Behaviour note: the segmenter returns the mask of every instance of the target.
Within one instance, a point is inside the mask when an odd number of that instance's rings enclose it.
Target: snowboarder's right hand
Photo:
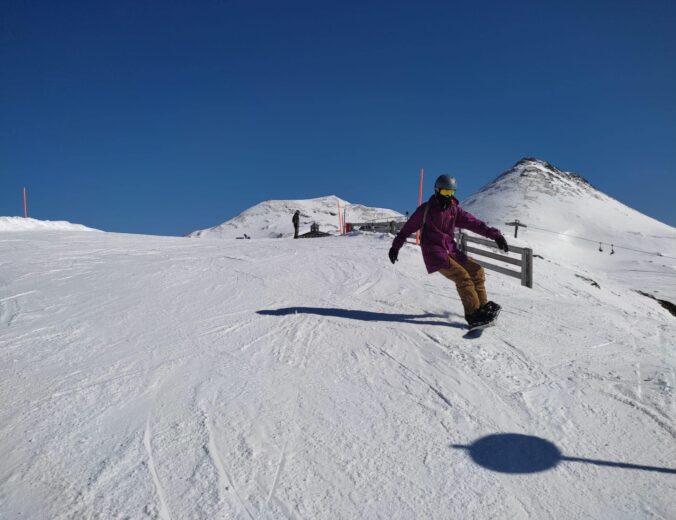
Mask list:
[[[388,253],[389,258],[393,265],[398,259],[398,250],[395,250],[394,247],[391,247]]]

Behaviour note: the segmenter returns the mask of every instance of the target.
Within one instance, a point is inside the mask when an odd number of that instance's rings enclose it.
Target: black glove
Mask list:
[[[389,258],[393,265],[398,259],[398,250],[395,250],[393,246],[389,251],[388,254]]]
[[[509,248],[506,239],[501,234],[499,237],[495,239],[496,245],[497,243],[498,248],[506,253],[509,252]]]

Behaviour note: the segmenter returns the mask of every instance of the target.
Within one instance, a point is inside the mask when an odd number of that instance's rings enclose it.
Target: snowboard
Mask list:
[[[501,308],[496,313],[492,320],[488,322],[470,327],[467,332],[462,338],[469,339],[474,339],[480,337],[485,329],[494,326],[499,315]]]
[[[485,329],[491,327],[495,325],[495,320],[469,328],[463,338],[468,339],[474,339],[480,337]]]

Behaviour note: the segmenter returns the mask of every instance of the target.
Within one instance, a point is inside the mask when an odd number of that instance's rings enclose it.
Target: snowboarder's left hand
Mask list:
[[[388,253],[389,258],[393,265],[398,259],[398,251],[391,247]]]
[[[506,253],[509,252],[509,248],[506,239],[501,234],[499,237],[495,239],[496,245],[497,243],[498,248]]]

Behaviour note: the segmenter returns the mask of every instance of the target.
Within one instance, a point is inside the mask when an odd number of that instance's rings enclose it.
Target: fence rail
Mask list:
[[[490,263],[480,259],[474,258],[474,260],[486,269],[492,270],[511,277],[519,278],[522,285],[532,289],[533,283],[533,274],[532,249],[514,246],[510,246],[510,251],[520,255],[520,260],[503,254],[497,254],[486,250],[473,247],[467,245],[468,242],[491,247],[495,247],[494,242],[486,239],[470,236],[460,231],[456,236],[457,241],[464,252],[489,258],[520,267],[520,271],[518,271]]]
[[[486,269],[498,272],[504,275],[520,279],[522,285],[529,288],[533,288],[533,249],[514,246],[509,246],[511,252],[518,254],[521,258],[516,258],[471,246],[468,243],[495,248],[495,242],[482,238],[471,236],[463,232],[456,232],[456,241],[464,252],[520,267],[519,271],[490,263],[481,259],[473,258],[476,262]],[[374,221],[362,223],[348,223],[349,230],[356,229],[373,232],[398,233],[404,225],[404,221],[395,219],[386,221]]]

